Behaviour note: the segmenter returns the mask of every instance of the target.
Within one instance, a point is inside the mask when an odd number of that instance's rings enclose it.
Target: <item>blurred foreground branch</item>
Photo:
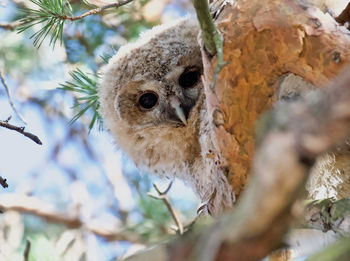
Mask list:
[[[2,194],[0,197],[0,211],[8,211],[13,210],[22,213],[31,214],[41,218],[50,223],[54,223],[61,224],[69,228],[74,229],[81,228],[86,230],[94,234],[104,238],[109,241],[127,241],[136,243],[140,243],[142,240],[135,234],[125,232],[116,232],[116,228],[106,228],[105,225],[100,223],[93,220],[88,223],[81,220],[79,216],[72,216],[68,214],[64,214],[57,211],[53,206],[33,197],[23,195],[9,194]]]
[[[265,132],[258,145],[253,163],[252,176],[249,186],[244,192],[234,211],[218,220],[213,225],[188,233],[174,241],[162,245],[127,260],[149,260],[158,253],[162,258],[157,260],[199,260],[203,261],[220,260],[258,260],[269,254],[278,245],[288,229],[291,221],[296,218],[291,208],[293,204],[303,189],[310,170],[316,157],[323,153],[342,140],[348,133],[350,122],[350,68],[347,68],[325,91],[312,101],[305,100],[277,107],[265,116],[263,121]]]

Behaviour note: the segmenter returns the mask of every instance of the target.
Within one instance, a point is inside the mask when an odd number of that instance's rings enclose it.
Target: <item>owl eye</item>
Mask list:
[[[145,91],[143,92],[138,96],[137,103],[143,111],[144,110],[152,110],[158,103],[159,97],[157,93],[149,90],[150,91]]]
[[[187,88],[191,88],[195,86],[199,79],[200,75],[200,71],[198,68],[194,67],[189,67],[185,69],[185,70],[180,76],[178,81],[180,86],[187,89]]]

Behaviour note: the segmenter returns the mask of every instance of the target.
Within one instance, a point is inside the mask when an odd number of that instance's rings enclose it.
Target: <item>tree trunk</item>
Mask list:
[[[217,26],[224,39],[224,60],[228,63],[222,70],[218,77],[214,93],[210,88],[216,64],[216,57],[211,58],[203,51],[205,83],[205,90],[207,99],[208,111],[212,118],[214,135],[218,152],[226,161],[220,166],[228,171],[228,180],[238,196],[246,184],[250,168],[254,150],[255,123],[262,113],[271,107],[277,100],[280,81],[286,73],[293,73],[300,76],[306,81],[318,87],[337,75],[350,59],[350,34],[343,26],[339,26],[331,16],[322,12],[316,7],[303,1],[277,0],[255,0],[249,1],[239,0],[232,6],[227,4],[217,20]],[[312,1],[321,6],[321,1]]]

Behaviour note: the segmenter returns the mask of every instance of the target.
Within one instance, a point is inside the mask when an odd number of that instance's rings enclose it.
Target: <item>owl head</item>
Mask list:
[[[201,82],[202,64],[200,49],[197,43],[197,38],[199,27],[195,19],[185,18],[169,24],[158,26],[143,34],[137,42],[123,46],[102,71],[103,79],[99,87],[99,93],[100,111],[106,126],[115,139],[117,146],[132,158],[136,165],[149,171],[168,176],[186,175],[196,158],[200,153],[200,147],[198,143],[199,115],[203,100],[203,87]]]

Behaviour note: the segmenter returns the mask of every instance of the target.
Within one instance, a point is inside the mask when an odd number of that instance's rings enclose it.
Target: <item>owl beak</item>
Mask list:
[[[173,95],[170,99],[170,104],[171,106],[175,111],[176,116],[179,118],[184,125],[187,125],[187,122],[185,114],[180,102],[178,98],[174,96]]]

